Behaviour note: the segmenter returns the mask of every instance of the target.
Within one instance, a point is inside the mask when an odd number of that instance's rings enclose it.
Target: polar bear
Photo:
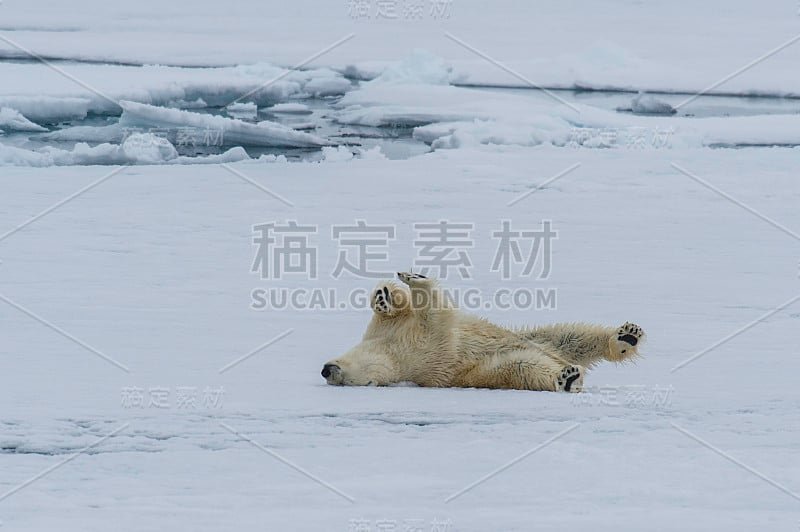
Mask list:
[[[406,287],[389,281],[380,283],[372,294],[371,303],[374,315],[361,342],[345,354],[326,363],[321,372],[328,384],[354,386],[372,385],[383,386],[401,382],[409,382],[428,387],[462,387],[577,392],[582,390],[585,370],[604,360],[619,362],[635,357],[644,338],[643,330],[632,322],[616,327],[577,323],[566,323],[511,330],[461,311],[448,302],[438,282],[419,274],[400,272],[397,277]]]

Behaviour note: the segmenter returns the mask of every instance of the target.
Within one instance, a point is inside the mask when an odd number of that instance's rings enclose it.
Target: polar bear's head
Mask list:
[[[381,350],[376,342],[365,341],[359,344],[343,355],[326,363],[323,367],[321,374],[330,385],[358,386],[379,385],[386,385],[396,381],[395,375],[396,371],[390,357]]]

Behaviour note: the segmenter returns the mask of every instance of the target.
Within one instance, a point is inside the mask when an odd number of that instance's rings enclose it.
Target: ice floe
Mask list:
[[[18,111],[14,109],[6,107],[0,107],[0,131],[42,132],[48,131],[47,129],[30,121]]]
[[[294,147],[319,147],[331,144],[321,137],[296,130],[275,122],[265,121],[254,124],[230,118],[160,107],[121,100],[120,105],[124,110],[119,122],[122,127],[133,128],[178,128],[209,131],[219,136],[220,145],[271,146]]]
[[[67,150],[48,146],[35,151],[0,143],[0,165],[27,166],[36,167],[89,165],[194,164],[215,164],[242,161],[250,159],[243,147],[234,147],[223,153],[201,157],[191,157],[179,156],[175,147],[166,139],[151,133],[135,133],[128,136],[122,144],[105,143],[94,146],[84,143],[76,143],[72,150]]]

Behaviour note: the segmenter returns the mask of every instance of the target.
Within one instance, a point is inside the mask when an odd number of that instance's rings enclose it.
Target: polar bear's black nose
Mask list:
[[[333,364],[325,364],[321,373],[322,376],[327,379],[331,374],[334,370],[338,370],[339,368],[337,365]]]

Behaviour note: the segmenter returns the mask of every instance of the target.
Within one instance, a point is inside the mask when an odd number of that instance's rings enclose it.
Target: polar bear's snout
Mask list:
[[[336,383],[339,376],[341,372],[341,369],[338,365],[329,363],[324,365],[321,374],[328,382],[330,384]]]

